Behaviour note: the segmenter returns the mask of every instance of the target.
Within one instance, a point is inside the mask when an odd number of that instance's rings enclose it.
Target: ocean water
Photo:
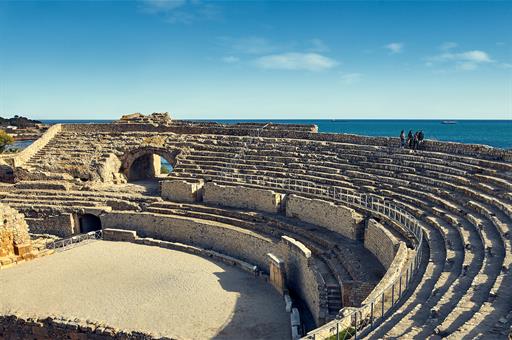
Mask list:
[[[320,132],[345,133],[373,136],[399,136],[401,129],[405,130],[406,135],[409,130],[423,130],[426,139],[481,144],[502,148],[512,149],[512,120],[457,120],[455,124],[442,124],[442,120],[351,120],[338,119],[334,120],[201,120],[204,121],[214,121],[222,123],[232,124],[242,122],[264,122],[281,123],[304,124],[317,124]],[[43,122],[51,124],[58,123],[108,123],[113,120],[44,120]]]

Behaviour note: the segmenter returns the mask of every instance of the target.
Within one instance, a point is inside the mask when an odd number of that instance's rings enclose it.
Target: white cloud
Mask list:
[[[327,45],[321,39],[315,38],[316,39],[311,39],[309,42],[311,46],[310,50],[314,52],[325,52],[329,51],[329,49]]]
[[[461,70],[467,71],[476,69],[478,65],[474,62],[458,62],[456,65],[456,69]]]
[[[441,44],[439,48],[444,51],[450,50],[455,48],[459,45],[457,43],[453,42],[443,42],[445,43]]]
[[[224,62],[230,64],[238,63],[241,60],[237,57],[233,56],[225,56],[227,57],[223,57],[222,60]]]
[[[362,77],[362,74],[358,73],[349,73],[347,74],[342,74],[341,78],[343,82],[344,82],[347,84],[352,84],[360,81]]]
[[[492,62],[492,60],[486,52],[478,50],[473,50],[471,51],[467,51],[459,53],[445,53],[429,58],[430,60],[435,61],[466,61],[479,63]]]
[[[163,17],[166,22],[173,23],[183,23],[188,24],[198,20],[211,19],[217,19],[220,15],[219,8],[209,3],[205,3],[198,0],[141,0],[143,5],[142,8],[143,12]]]
[[[404,47],[404,43],[398,42],[393,42],[383,47],[385,48],[389,50],[390,50],[391,54],[395,54],[400,53],[402,52]]]
[[[298,70],[319,71],[329,69],[335,67],[338,63],[332,59],[317,53],[301,53],[289,52],[291,53],[276,54],[263,56],[255,60],[257,66],[264,69]]]
[[[486,52],[477,50],[472,50],[474,51],[469,51],[461,53],[456,54],[455,56],[460,59],[466,60],[478,63],[487,62],[492,62],[492,60]]]
[[[438,63],[454,63],[455,68],[458,70],[468,71],[476,69],[479,65],[487,63],[491,63],[495,62],[491,58],[486,52],[479,50],[473,50],[464,52],[454,53],[448,52],[428,58],[427,59],[427,66],[432,66]]]

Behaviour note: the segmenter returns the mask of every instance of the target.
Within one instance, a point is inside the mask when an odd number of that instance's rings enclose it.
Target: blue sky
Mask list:
[[[0,115],[22,114],[41,119],[107,119],[133,112],[147,113],[168,111],[177,118],[203,119],[400,118],[423,119],[512,119],[512,2],[362,2],[283,2],[245,2],[165,1],[0,1]]]

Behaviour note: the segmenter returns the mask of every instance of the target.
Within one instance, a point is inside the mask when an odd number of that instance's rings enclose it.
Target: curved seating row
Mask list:
[[[502,316],[512,311],[512,303],[505,287],[511,284],[510,267],[512,260],[510,229],[512,225],[512,164],[508,162],[440,152],[404,150],[378,146],[295,139],[210,135],[182,135],[170,133],[161,133],[166,139],[165,148],[183,150],[172,174],[172,178],[199,178],[233,184],[233,179],[229,174],[256,174],[272,178],[293,178],[317,184],[334,185],[351,190],[385,197],[418,218],[427,237],[425,260],[429,256],[423,276],[409,299],[397,307],[398,311],[371,333],[376,336],[411,336],[426,337],[433,334],[448,336],[477,335],[492,332],[501,333],[512,320],[507,320],[500,329],[497,324]],[[88,135],[63,130],[27,163],[28,167],[48,171],[60,168],[65,172],[65,166],[72,164],[89,169],[107,154],[112,153],[121,158],[127,150],[140,147],[148,133],[131,132],[112,134],[101,132]],[[45,158],[56,159],[55,165],[45,167],[40,163]],[[393,230],[392,222],[385,225]],[[74,152],[63,156],[66,150]],[[77,136],[81,142],[76,146]]]

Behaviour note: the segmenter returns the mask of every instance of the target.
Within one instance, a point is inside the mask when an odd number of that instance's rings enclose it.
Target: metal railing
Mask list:
[[[300,193],[341,203],[351,207],[362,209],[375,215],[382,216],[394,222],[402,228],[402,233],[406,233],[409,239],[413,241],[416,250],[414,258],[410,259],[400,271],[394,275],[392,282],[378,292],[372,292],[372,299],[359,308],[351,308],[347,315],[340,316],[336,319],[310,332],[304,339],[322,339],[326,338],[340,340],[347,339],[353,337],[357,338],[362,331],[366,332],[373,329],[387,317],[387,315],[410,288],[413,279],[420,265],[422,253],[423,231],[416,218],[406,211],[395,206],[386,200],[371,194],[360,193],[348,188],[320,184],[304,180],[237,173],[230,169],[226,169],[221,175],[222,180],[235,184],[251,184],[288,193]]]
[[[81,245],[88,243],[92,240],[102,239],[102,230],[98,230],[82,234],[79,234],[71,237],[58,240],[46,243],[46,248],[49,249],[54,250],[58,252],[67,250],[75,247],[80,244]]]

